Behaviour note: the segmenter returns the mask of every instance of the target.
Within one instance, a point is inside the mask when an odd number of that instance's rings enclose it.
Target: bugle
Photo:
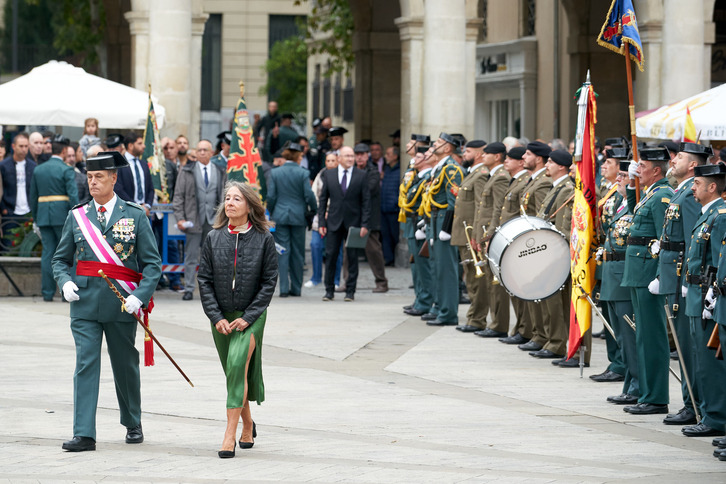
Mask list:
[[[484,272],[483,271],[478,263],[480,260],[472,244],[470,234],[473,230],[473,226],[467,225],[466,221],[462,221],[464,226],[465,234],[467,240],[466,245],[470,252],[472,257],[471,261],[474,265],[475,271],[475,278],[480,278],[484,276]]]

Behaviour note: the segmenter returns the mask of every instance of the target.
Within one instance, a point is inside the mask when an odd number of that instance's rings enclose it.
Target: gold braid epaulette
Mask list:
[[[407,194],[417,174],[415,170],[412,170],[405,174],[402,182],[399,187],[399,191],[398,204],[400,208],[398,218],[398,222],[403,223],[407,222],[407,217],[406,212],[412,213],[412,211],[406,209],[406,204]],[[406,182],[406,175],[411,172],[411,175]]]
[[[459,173],[463,180],[463,173],[458,165],[454,163],[450,163],[443,166],[441,171],[438,175],[437,178],[431,181],[423,198],[421,206],[419,209],[419,214],[424,214],[430,218],[432,206],[438,209],[443,209],[448,207],[448,203],[439,203],[433,200],[433,196],[439,193],[443,184],[445,179],[452,185],[456,185],[447,171],[447,167],[452,166],[454,167],[455,171]]]

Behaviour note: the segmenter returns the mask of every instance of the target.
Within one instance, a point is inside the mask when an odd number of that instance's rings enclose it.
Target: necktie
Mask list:
[[[509,182],[509,186],[511,186],[516,180],[516,178],[512,177]]]
[[[205,187],[208,187],[209,181],[207,169],[206,165],[204,168],[203,166],[204,173],[204,177]]]
[[[98,208],[98,219],[100,223],[103,232],[104,230],[105,232],[106,224],[106,214],[105,216],[106,208],[102,206]]]
[[[341,189],[343,194],[345,195],[347,190],[347,170],[344,170],[344,173],[341,182]]]
[[[143,202],[144,200],[144,193],[143,186],[141,180],[141,175],[139,167],[139,160],[136,158],[134,158],[134,167],[136,182],[136,196],[137,200]]]

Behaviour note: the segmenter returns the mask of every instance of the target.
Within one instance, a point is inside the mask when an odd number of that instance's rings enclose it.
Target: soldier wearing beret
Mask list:
[[[128,162],[118,152],[105,152],[87,160],[87,173],[92,201],[74,207],[68,215],[52,263],[55,279],[66,300],[70,302],[71,329],[76,347],[76,366],[74,376],[74,411],[73,438],[63,444],[63,449],[70,451],[96,450],[96,431],[95,420],[99,386],[101,361],[101,344],[105,333],[120,410],[120,423],[126,427],[126,444],[143,443],[143,434],[141,425],[139,355],[135,347],[136,323],[133,314],[141,314],[142,307],[147,308],[161,275],[161,260],[154,235],[144,209],[133,203],[122,200],[113,191],[117,178],[116,170],[128,168]],[[123,306],[98,273],[99,269],[103,270],[126,297]]]

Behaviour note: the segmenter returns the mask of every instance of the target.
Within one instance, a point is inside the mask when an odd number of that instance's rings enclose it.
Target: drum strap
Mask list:
[[[543,214],[546,218],[550,218],[549,213],[557,198],[559,194],[565,186],[565,182],[563,182],[557,188],[552,198],[548,204]]]

